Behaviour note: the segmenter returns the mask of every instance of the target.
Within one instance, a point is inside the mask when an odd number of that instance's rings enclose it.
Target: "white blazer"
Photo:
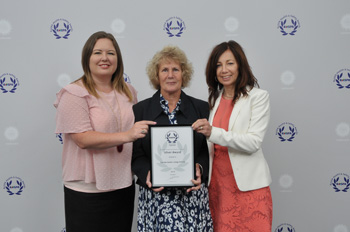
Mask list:
[[[212,131],[208,141],[210,156],[209,183],[212,171],[212,165],[214,154],[214,143],[219,145],[228,147],[228,151],[231,164],[238,187],[242,191],[247,191],[262,188],[270,185],[271,181],[271,177],[268,165],[264,157],[261,147],[266,130],[268,126],[270,115],[269,95],[267,91],[256,88],[254,88],[248,92],[248,97],[241,97],[235,104],[229,122],[228,131],[220,128],[212,127]],[[219,105],[222,94],[222,91],[215,103],[214,108],[210,111],[209,122],[212,126],[213,119]]]

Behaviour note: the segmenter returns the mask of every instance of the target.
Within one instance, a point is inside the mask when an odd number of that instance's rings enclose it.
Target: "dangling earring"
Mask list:
[[[215,81],[218,82],[218,80],[216,76],[215,77]]]

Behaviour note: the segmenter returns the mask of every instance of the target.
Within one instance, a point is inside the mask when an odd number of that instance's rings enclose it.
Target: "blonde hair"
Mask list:
[[[111,79],[113,89],[114,89],[121,93],[124,93],[129,99],[131,101],[133,100],[133,96],[125,81],[123,76],[124,72],[124,68],[123,63],[121,52],[117,42],[112,34],[103,31],[99,31],[91,35],[84,45],[82,52],[82,60],[81,60],[84,73],[82,77],[75,81],[76,82],[82,79],[82,82],[89,93],[97,98],[100,98],[95,88],[95,84],[92,77],[89,65],[91,54],[92,56],[93,49],[97,41],[98,40],[104,38],[110,39],[116,51],[117,57],[117,68]]]
[[[158,76],[159,68],[162,62],[171,61],[173,61],[178,62],[181,68],[182,74],[182,87],[186,87],[188,86],[193,74],[193,69],[192,65],[188,60],[185,54],[181,49],[176,46],[174,46],[168,45],[170,46],[165,46],[162,50],[157,52],[149,62],[146,69],[150,82],[155,89],[160,89],[160,85]]]

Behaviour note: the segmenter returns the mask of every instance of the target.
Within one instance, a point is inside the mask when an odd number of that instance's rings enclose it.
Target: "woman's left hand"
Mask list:
[[[150,180],[150,171],[148,171],[148,174],[146,180],[146,185],[155,192],[159,192],[163,190],[164,188],[165,187],[156,188],[152,188],[152,184]]]
[[[192,125],[193,130],[198,131],[196,132],[201,133],[207,137],[207,138],[210,137],[212,129],[212,127],[209,123],[207,119],[203,118],[205,119],[199,119],[195,122]]]
[[[199,190],[201,187],[201,172],[199,164],[197,162],[196,167],[196,175],[197,179],[195,180],[191,179],[193,180],[191,180],[192,182],[195,186],[192,187],[187,189],[187,193],[188,192],[195,190]]]

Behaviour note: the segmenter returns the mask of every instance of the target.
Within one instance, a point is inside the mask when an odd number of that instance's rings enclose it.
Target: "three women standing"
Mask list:
[[[185,55],[179,48],[170,46],[155,54],[147,68],[150,80],[157,91],[153,96],[137,104],[136,92],[132,86],[124,82],[122,56],[118,45],[113,36],[104,32],[97,32],[90,37],[83,48],[82,56],[83,76],[60,91],[54,104],[57,109],[56,122],[56,132],[64,135],[62,159],[65,200],[66,228],[68,232],[81,231],[131,231],[134,196],[133,172],[137,176],[140,187],[138,209],[138,231],[213,231],[213,221],[215,231],[271,231],[272,219],[272,201],[269,186],[271,178],[268,166],[262,152],[261,146],[268,125],[270,112],[268,92],[258,89],[257,81],[252,72],[242,48],[238,43],[231,41],[219,44],[213,50],[209,58],[206,70],[206,78],[209,89],[209,105],[205,102],[187,95],[181,90],[190,82],[193,70]],[[185,190],[181,188],[153,188],[150,179],[150,140],[147,127],[156,123],[161,125],[182,124],[191,124],[195,131],[194,158],[196,165],[196,179],[192,180],[194,187]],[[209,189],[210,203],[208,196],[208,179],[210,183]],[[209,156],[206,138],[209,142]]]

